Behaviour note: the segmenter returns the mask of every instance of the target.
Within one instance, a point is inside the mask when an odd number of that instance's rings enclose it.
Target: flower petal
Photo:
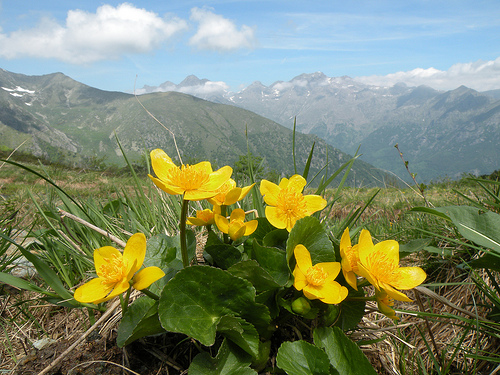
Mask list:
[[[262,180],[260,186],[260,193],[264,196],[264,200],[266,204],[272,206],[276,206],[278,202],[277,199],[279,193],[280,193],[281,189],[279,186],[271,182],[266,180]]]
[[[302,176],[298,174],[294,174],[296,175],[291,176],[289,180],[288,181],[287,188],[293,191],[300,193],[302,192],[307,183],[306,179]],[[281,188],[281,183],[280,186]]]
[[[283,219],[280,214],[279,216],[279,211],[276,207],[270,206],[266,206],[265,211],[265,215],[270,224],[276,228],[281,229],[285,229],[287,226],[287,220],[283,220]]]
[[[126,244],[123,254],[124,263],[126,267],[127,281],[129,281],[133,276],[141,267],[145,257],[146,251],[146,236],[142,233],[136,233],[130,237]]]
[[[258,225],[258,221],[256,220],[251,220],[245,224],[245,231],[244,235],[247,236],[251,235],[257,229]]]
[[[399,291],[398,291],[388,284],[381,282],[380,285],[381,289],[386,292],[389,297],[395,300],[407,302],[413,302],[410,298],[403,293]]]
[[[348,294],[348,290],[346,287],[342,286],[337,282],[334,281],[329,283],[325,283],[321,288],[321,293],[323,296],[323,298],[320,298],[321,301],[328,304],[338,304],[346,298]]]
[[[99,300],[106,297],[113,288],[113,285],[103,284],[99,278],[95,278],[77,288],[74,293],[74,298],[78,301],[84,303],[94,303]]]
[[[231,239],[231,240],[235,241],[242,237],[245,233],[245,225],[241,222],[238,221],[234,222],[230,222],[229,225],[228,230],[228,234]]]
[[[162,190],[169,194],[174,195],[182,194],[184,191],[183,189],[175,186],[169,185],[164,182],[163,181],[148,174],[148,175],[155,185]]]
[[[358,246],[359,258],[361,263],[366,264],[367,258],[374,250],[374,247],[372,239],[369,231],[364,229],[360,232],[360,236],[358,242]]]
[[[152,167],[158,179],[168,182],[170,179],[170,170],[173,168],[178,168],[172,161],[170,157],[161,149],[153,149],[150,154]]]
[[[160,268],[155,266],[151,266],[143,269],[138,272],[133,279],[133,288],[140,290],[147,288],[154,282],[165,276],[165,274]]]
[[[312,267],[312,262],[311,258],[310,253],[304,245],[300,244],[298,244],[294,249],[294,254],[296,261],[297,266],[299,267],[301,272],[305,275],[306,275],[309,268]]]
[[[374,249],[375,252],[379,253],[384,253],[390,261],[391,264],[397,266],[399,265],[399,245],[397,241],[393,240],[386,240],[375,244]]]
[[[95,302],[96,303],[100,303],[111,299],[127,291],[130,287],[129,280],[127,280],[123,279],[123,280],[115,285],[113,290],[104,298],[100,300]]]
[[[346,271],[343,269],[342,268],[344,277],[347,282],[353,289],[358,290],[357,285],[357,278],[355,273],[351,271]]]
[[[320,262],[322,263],[318,263],[314,266],[318,266],[322,268],[324,272],[328,274],[327,278],[325,279],[325,283],[331,282],[337,277],[340,272],[341,268],[340,262]]]
[[[322,197],[318,195],[304,195],[303,197],[306,204],[306,210],[305,215],[308,216],[312,215],[312,214],[325,208],[327,204],[327,201]]]
[[[245,212],[243,209],[239,208],[232,210],[231,214],[230,215],[230,221],[238,221],[243,222],[245,218]]]
[[[229,229],[229,223],[227,219],[224,216],[217,214],[215,216],[214,214],[214,218],[216,225],[220,231],[227,234]]]
[[[207,191],[199,189],[195,189],[197,190],[188,190],[184,192],[183,200],[195,201],[198,201],[214,197],[217,193],[216,191]]]
[[[306,275],[302,272],[298,266],[296,266],[293,272],[294,280],[294,287],[299,291],[301,291],[308,283],[306,277]]]
[[[224,166],[214,172],[210,173],[210,177],[209,181],[204,184],[200,188],[200,190],[213,191],[217,190],[221,186],[231,177],[233,170],[230,166]],[[212,195],[215,196],[216,194]]]
[[[419,267],[399,267],[394,273],[394,280],[391,280],[391,284],[394,288],[399,289],[406,290],[411,289],[421,284],[425,280],[427,276],[424,270]]]

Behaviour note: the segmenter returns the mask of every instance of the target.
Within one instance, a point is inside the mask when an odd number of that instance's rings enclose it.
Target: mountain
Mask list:
[[[293,118],[297,117],[297,129],[304,133],[317,135],[336,148],[353,154],[360,145],[361,158],[379,168],[390,171],[403,178],[408,175],[394,145],[398,144],[413,173],[418,173],[421,182],[446,177],[457,178],[463,173],[486,174],[500,168],[500,101],[497,91],[481,93],[463,86],[447,92],[438,91],[426,86],[412,87],[400,84],[389,87],[367,85],[349,77],[329,77],[320,72],[309,74],[302,74],[287,82],[279,81],[267,86],[258,81],[236,93],[220,90],[209,91],[210,81],[190,78],[192,94],[208,100],[235,105],[252,111],[288,127],[293,124]],[[185,83],[182,90],[189,90]],[[174,84],[170,89],[179,90]]]
[[[247,144],[253,154],[263,157],[267,168],[286,174],[293,174],[292,143],[292,131],[275,122],[239,107],[209,102],[190,95],[176,92],[158,92],[136,97],[126,93],[103,91],[82,84],[61,73],[57,73],[41,76],[27,76],[0,70],[0,147],[13,149],[25,142],[21,149],[52,160],[76,165],[93,160],[103,160],[111,164],[124,165],[124,160],[116,140],[118,138],[129,160],[140,161],[146,151],[160,147],[176,160],[175,141],[185,164],[208,159],[217,166],[234,165],[241,155],[247,154]],[[310,173],[318,172],[329,161],[330,173],[350,159],[350,156],[328,145],[324,141],[313,135],[296,134],[295,142],[298,168],[303,169],[311,147],[315,142],[315,150]],[[384,183],[388,177],[385,173],[364,162],[356,160],[349,178],[350,185],[372,186]],[[147,111],[166,127],[162,127]]]

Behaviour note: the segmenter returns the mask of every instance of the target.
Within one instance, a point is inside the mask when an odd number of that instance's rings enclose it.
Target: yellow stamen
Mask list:
[[[293,190],[287,189],[282,189],[278,195],[278,202],[276,206],[280,209],[280,214],[285,216],[289,219],[291,219],[295,221],[305,216],[306,210],[306,203],[303,195],[299,192]]]
[[[323,270],[320,266],[316,265],[315,266],[309,267],[306,274],[306,279],[308,283],[309,284],[315,286],[319,286],[323,285],[325,281],[328,276],[328,273]]]
[[[203,170],[200,170],[189,165],[182,165],[181,168],[171,168],[169,172],[169,179],[174,186],[178,186],[187,191],[192,190],[196,190],[205,183],[209,181],[210,177],[209,173]]]
[[[388,283],[392,280],[394,271],[398,268],[398,265],[393,262],[387,255],[386,253],[380,252],[371,253],[367,259],[368,266],[371,271],[378,280],[383,280]]]
[[[113,253],[110,258],[106,259],[107,263],[103,264],[100,268],[102,283],[105,284],[114,284],[122,280],[126,276],[126,267],[123,261],[123,258]]]

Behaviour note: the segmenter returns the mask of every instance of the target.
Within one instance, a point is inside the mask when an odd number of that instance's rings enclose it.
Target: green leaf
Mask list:
[[[162,326],[168,331],[183,333],[196,339],[206,346],[214,344],[217,327],[222,317],[228,315],[241,317],[253,325],[259,330],[265,330],[271,321],[268,308],[255,302],[255,289],[248,281],[232,275],[228,271],[206,266],[190,266],[178,272],[167,284],[161,293],[158,312]]]
[[[276,228],[270,224],[266,217],[260,217],[256,219],[258,221],[258,225],[256,230],[249,237],[249,238],[253,238],[258,240],[262,242],[265,236],[269,233],[275,230],[276,230]]]
[[[334,262],[336,259],[333,245],[328,236],[324,228],[317,218],[311,216],[309,217],[305,217],[297,221],[290,233],[286,249],[288,263],[293,257],[293,253],[294,249],[298,244],[302,244],[307,248],[311,255],[312,263],[315,264],[322,262]]]
[[[122,347],[142,337],[166,332],[162,327],[158,318],[158,302],[146,297],[140,297],[131,304],[128,308],[122,319],[118,328],[117,343],[118,347]]]
[[[233,342],[254,358],[258,357],[259,351],[259,335],[255,327],[243,319],[241,318],[226,315],[222,317],[217,327],[217,331]]]
[[[0,283],[6,284],[25,290],[40,293],[48,296],[55,297],[57,296],[53,293],[49,292],[23,279],[4,272],[0,272]]]
[[[338,305],[340,312],[334,326],[340,327],[344,331],[355,329],[365,314],[365,309],[366,301],[362,300],[353,300],[345,299]],[[349,297],[364,297],[365,294],[363,288],[358,288],[358,291],[354,290],[349,287]]]
[[[235,276],[240,277],[249,281],[250,281],[258,293],[263,291],[272,290],[280,287],[280,286],[265,269],[261,267],[257,261],[253,260],[246,260],[238,263],[230,267],[228,271]]]
[[[328,357],[325,352],[318,347],[311,344],[305,341],[299,340],[301,341],[289,342],[284,342],[279,348],[277,356],[277,366],[289,375],[330,375],[330,365]]]
[[[417,252],[422,250],[427,246],[428,246],[432,239],[428,238],[423,238],[425,239],[416,239],[412,240],[405,244],[400,244],[399,248],[400,258],[402,258],[412,253]]]
[[[437,208],[435,210],[449,217],[462,235],[467,239],[479,245],[492,250],[500,254],[500,215],[490,211],[483,212],[474,207],[466,206],[452,206]]]
[[[314,343],[319,347],[324,349],[332,366],[338,371],[339,375],[357,375],[361,374],[366,375],[377,374],[366,357],[356,344],[348,338],[340,328],[336,327],[319,327],[314,330],[313,335]]]
[[[256,371],[252,370],[249,366],[251,362],[250,358],[246,353],[230,344],[225,339],[220,348],[216,358],[212,358],[207,352],[199,353],[193,360],[188,370],[189,375],[257,375]]]
[[[231,245],[223,243],[217,236],[215,233],[211,232],[210,231],[204,251],[210,255],[217,266],[223,269],[227,269],[242,259],[242,253],[235,247]]]
[[[480,258],[471,261],[467,263],[468,266],[475,269],[483,268],[500,272],[500,257],[494,253],[490,253],[492,254],[486,254]]]
[[[166,276],[154,283],[150,288],[151,291],[155,293],[160,293],[164,286],[179,270],[183,269],[182,256],[180,249],[180,239],[179,235],[173,236],[169,236],[162,234],[151,237],[147,242],[147,247],[145,259],[143,263],[144,267],[155,266],[159,267],[165,272]],[[196,239],[192,231],[186,231],[187,239],[188,255],[189,259],[193,259],[195,255],[196,245]]]
[[[27,260],[31,262],[36,269],[39,275],[54,291],[58,296],[65,300],[73,299],[73,296],[64,286],[56,272],[51,268],[37,256],[24,248],[24,247],[18,244],[14,241],[0,232],[0,237],[4,238],[7,241],[18,247],[18,248],[21,253]],[[79,305],[78,303],[75,304]]]
[[[286,285],[291,275],[286,260],[286,254],[283,250],[273,247],[268,247],[260,245],[258,241],[254,240],[253,243],[252,254],[252,258],[257,261],[260,266],[270,274],[275,282],[281,286]]]

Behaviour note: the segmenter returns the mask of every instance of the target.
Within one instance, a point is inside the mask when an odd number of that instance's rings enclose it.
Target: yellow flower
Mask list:
[[[338,304],[347,297],[348,291],[346,287],[340,285],[335,279],[339,273],[341,267],[339,262],[329,262],[317,263],[313,267],[310,253],[304,245],[300,244],[294,248],[294,254],[297,262],[293,272],[294,280],[294,286],[298,291],[302,290],[305,297],[311,300],[316,299],[328,304]]]
[[[359,258],[358,249],[358,245],[352,246],[349,233],[349,229],[346,228],[341,238],[340,247],[341,261],[342,271],[345,279],[351,287],[357,290],[357,281],[356,274],[358,271],[358,264]]]
[[[215,221],[217,226],[221,232],[228,234],[231,240],[235,241],[243,236],[247,236],[253,233],[257,229],[258,221],[256,220],[252,220],[248,222],[244,222],[245,217],[245,213],[243,209],[239,208],[238,209],[234,209],[231,213],[229,221],[226,217],[218,214],[215,215]]]
[[[210,162],[203,162],[193,165],[183,165],[179,168],[174,164],[169,156],[162,149],[155,149],[150,153],[152,166],[157,178],[149,175],[154,184],[167,193],[174,195],[183,194],[185,200],[197,201],[213,197],[217,194],[217,189],[221,187],[230,177],[232,173],[232,167],[225,166],[213,172]]]
[[[159,268],[154,266],[145,268],[140,271],[139,270],[144,260],[146,251],[146,237],[141,233],[136,233],[129,238],[125,247],[123,254],[118,250],[110,246],[102,247],[94,251],[94,260],[96,271],[98,277],[91,280],[75,290],[74,297],[77,301],[85,303],[93,303],[97,304],[108,300],[119,295],[128,290],[131,286],[138,290],[143,290],[165,275],[163,271]]]
[[[213,197],[208,199],[209,202],[214,205],[226,205],[228,206],[237,202],[241,200],[248,194],[251,189],[255,184],[241,188],[236,186],[236,182],[231,178],[223,184],[219,189],[217,189],[218,194]]]
[[[301,175],[293,175],[290,179],[284,178],[281,180],[279,186],[269,181],[265,180],[261,180],[260,190],[266,204],[265,212],[267,220],[275,227],[281,229],[286,228],[289,232],[295,224],[297,220],[310,215],[317,211],[322,210],[328,202],[319,195],[308,195],[304,196],[302,192],[306,184],[306,180]]]
[[[187,224],[197,226],[204,226],[211,225],[215,223],[214,216],[215,215],[214,211],[213,211],[209,209],[206,209],[202,210],[197,210],[196,213],[196,217],[188,217],[187,220]]]
[[[397,241],[391,240],[382,241],[373,246],[370,232],[362,229],[358,243],[359,258],[358,267],[358,275],[365,277],[378,291],[384,291],[391,298],[396,300],[412,302],[405,294],[395,289],[409,290],[421,284],[426,279],[426,273],[419,267],[399,267],[399,245]]]
[[[395,320],[399,320],[399,319],[395,314],[395,312],[392,307],[393,307],[394,303],[394,299],[388,296],[388,294],[383,291],[379,291],[375,289],[375,294],[379,310],[382,313],[391,319]]]

